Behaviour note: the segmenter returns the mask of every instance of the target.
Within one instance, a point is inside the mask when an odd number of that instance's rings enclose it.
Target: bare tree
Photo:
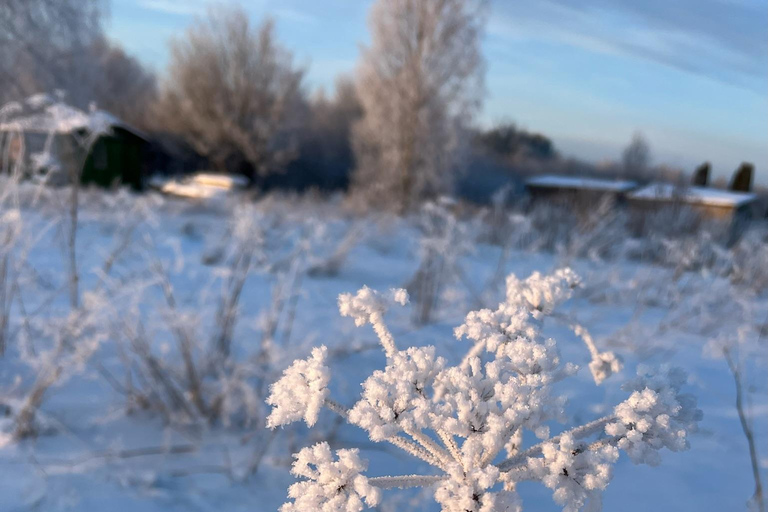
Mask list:
[[[441,192],[449,186],[452,169],[455,165],[459,128],[469,122],[479,107],[483,90],[483,61],[479,47],[487,0],[379,0],[372,9],[369,22],[372,35],[372,45],[364,49],[358,77],[358,92],[365,115],[353,132],[357,167],[353,184],[372,199],[394,201],[402,209],[407,209],[420,198]]]
[[[93,69],[88,86],[90,99],[100,108],[107,111],[133,126],[142,129],[150,129],[148,116],[154,102],[157,98],[157,86],[155,74],[135,58],[128,54],[121,48],[102,37],[97,39],[89,48],[90,62]]]
[[[327,189],[346,187],[354,164],[354,156],[351,144],[351,127],[361,118],[361,108],[354,83],[349,77],[339,77],[336,82],[333,95],[328,96],[321,90],[310,100],[310,114],[302,132],[301,154],[296,163],[300,170],[303,181]]]
[[[0,3],[0,104],[21,99],[40,92],[64,91],[68,103],[84,109],[94,101],[99,108],[107,110],[133,125],[143,128],[147,127],[145,120],[149,106],[156,96],[155,76],[140,63],[106,38],[103,33],[101,22],[104,11],[104,0],[6,0]]]
[[[623,169],[625,176],[636,177],[646,177],[649,167],[651,158],[650,147],[646,139],[642,133],[636,132],[633,136],[630,143],[624,150],[622,154]]]
[[[0,5],[0,104],[36,93],[58,89],[66,90],[71,101],[79,99],[82,91],[83,75],[90,67],[87,62],[88,49],[101,34],[101,19],[104,9],[103,0],[4,0]]]
[[[207,18],[198,20],[187,32],[183,38],[172,43],[169,76],[161,98],[161,126],[186,138],[199,153],[208,158],[218,170],[240,172],[254,178],[277,170],[295,155],[293,132],[303,105],[301,85],[304,72],[293,66],[291,53],[276,43],[273,22],[268,20],[255,27],[249,20],[247,13],[239,7],[209,10]]]

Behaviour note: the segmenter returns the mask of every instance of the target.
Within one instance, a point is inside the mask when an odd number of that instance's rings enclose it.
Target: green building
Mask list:
[[[137,189],[143,189],[146,173],[145,165],[148,142],[143,135],[107,112],[92,109],[89,113],[55,100],[46,95],[38,95],[6,109],[0,125],[0,160],[9,169],[19,169],[30,175],[45,175],[48,183],[61,185],[70,183],[73,176],[79,176],[81,183],[107,187],[122,185]]]

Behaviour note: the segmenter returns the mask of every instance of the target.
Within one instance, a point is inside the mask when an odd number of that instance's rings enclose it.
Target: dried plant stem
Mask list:
[[[558,443],[561,436],[555,436],[555,437],[537,444],[520,453],[501,462],[498,466],[501,471],[508,471],[517,465],[525,462],[528,458],[540,455],[543,447],[545,443]],[[597,433],[603,430],[607,424],[616,419],[612,416],[605,416],[584,425],[575,428],[565,433],[570,435],[575,439],[580,439]]]
[[[193,344],[186,330],[178,323],[177,305],[172,286],[167,273],[162,265],[159,261],[155,261],[154,268],[156,273],[159,278],[167,305],[173,318],[170,322],[170,327],[178,341],[179,349],[182,356],[187,382],[187,390],[191,400],[201,415],[205,416],[209,416],[209,410],[203,398],[202,389],[202,384],[198,373],[193,354]],[[145,352],[149,352],[148,347]]]
[[[70,286],[70,305],[73,310],[79,308],[79,277],[76,252],[78,224],[79,196],[79,171],[73,170],[71,186],[72,187],[70,199],[69,220],[68,245],[69,282]]]
[[[742,429],[747,440],[749,451],[753,475],[755,482],[755,489],[753,497],[753,501],[757,506],[760,512],[765,512],[765,505],[763,497],[763,491],[755,443],[754,434],[744,409],[743,400],[743,384],[741,371],[734,361],[729,348],[723,348],[723,354],[734,379],[736,390],[736,406]]]

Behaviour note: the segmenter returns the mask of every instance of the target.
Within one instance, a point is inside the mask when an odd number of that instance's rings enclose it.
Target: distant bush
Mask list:
[[[475,138],[477,144],[490,154],[505,160],[521,160],[525,159],[542,160],[551,160],[557,156],[554,145],[550,139],[542,134],[529,132],[518,128],[514,123],[503,123],[487,130],[479,131]]]

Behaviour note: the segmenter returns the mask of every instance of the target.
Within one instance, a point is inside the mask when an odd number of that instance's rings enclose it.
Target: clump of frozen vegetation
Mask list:
[[[244,354],[234,342],[240,316],[240,301],[249,277],[267,265],[264,219],[251,205],[238,205],[233,210],[212,280],[201,293],[201,300],[211,302],[213,315],[203,315],[182,301],[181,292],[174,285],[174,275],[184,271],[185,261],[179,248],[175,246],[175,257],[169,260],[159,257],[152,241],[142,255],[146,265],[141,279],[129,285],[120,281],[113,281],[110,291],[114,296],[126,295],[122,312],[114,317],[111,328],[116,340],[122,342],[122,351],[125,367],[130,369],[121,388],[130,408],[146,409],[158,412],[167,422],[179,424],[231,423],[250,424],[262,420],[263,395],[260,391],[262,377],[269,374],[270,357],[269,344],[257,344],[252,352]],[[152,306],[149,312],[144,308]]]
[[[721,276],[738,285],[762,291],[768,282],[768,231],[762,222],[733,223],[701,218],[695,211],[680,205],[639,216],[631,214],[610,201],[603,200],[594,207],[585,208],[577,204],[559,204],[555,202],[536,202],[527,210],[514,209],[505,216],[501,207],[487,212],[486,239],[503,247],[505,255],[511,250],[520,250],[528,252],[552,252],[567,260],[571,258],[582,258],[598,261],[635,261],[673,269],[677,278],[690,273]]]
[[[17,440],[33,436],[37,433],[40,427],[38,411],[50,388],[63,385],[67,380],[82,371],[103,341],[107,339],[107,332],[101,328],[106,322],[107,311],[101,307],[105,297],[96,291],[85,294],[82,306],[62,318],[47,319],[43,318],[31,318],[22,338],[22,357],[35,374],[34,383],[20,402],[11,404],[14,418],[12,435]]]
[[[324,362],[325,349],[317,349],[307,361],[296,361],[272,387],[268,402],[274,407],[267,423],[272,428],[303,420],[310,426],[316,422],[320,403],[365,431],[374,442],[388,442],[434,467],[436,474],[365,477],[366,465],[355,450],[339,450],[335,460],[324,442],[297,454],[293,474],[304,479],[291,487],[283,512],[347,510],[357,512],[380,503],[380,490],[433,486],[435,499],[445,512],[507,512],[523,510],[516,486],[522,481],[539,481],[553,491],[554,500],[568,511],[601,509],[601,494],[612,478],[612,465],[624,450],[635,463],[658,464],[662,447],[676,452],[688,448],[688,433],[694,431],[701,416],[694,397],[680,392],[686,377],[681,370],[664,368],[656,373],[641,367],[638,378],[624,385],[630,396],[606,416],[550,436],[548,422],[565,420],[565,399],[557,394],[553,385],[573,375],[579,368],[561,361],[555,341],[541,335],[542,321],[567,299],[578,282],[577,275],[566,269],[547,276],[536,274],[524,280],[509,275],[506,298],[495,310],[486,309],[470,313],[455,335],[473,342],[461,364],[453,367],[430,346],[399,350],[383,316],[391,306],[408,301],[403,289],[385,295],[364,287],[356,294],[342,294],[339,299],[340,314],[351,317],[357,325],[371,324],[388,359],[385,369],[375,371],[363,384],[360,400],[349,409],[329,398],[329,371]],[[621,367],[615,355],[597,352],[583,328],[577,328],[594,357],[590,367],[597,384]],[[524,430],[534,433],[541,441],[524,449]]]

